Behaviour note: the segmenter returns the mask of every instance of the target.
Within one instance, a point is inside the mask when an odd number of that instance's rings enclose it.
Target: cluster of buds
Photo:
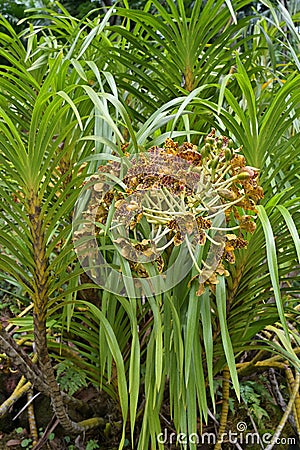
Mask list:
[[[85,218],[92,217],[98,226],[96,234],[100,235],[110,230],[115,244],[119,245],[121,255],[129,261],[131,269],[139,277],[149,276],[146,266],[149,262],[155,265],[157,270],[161,273],[172,248],[178,246],[189,239],[188,247],[194,262],[200,273],[208,269],[203,260],[202,270],[195,258],[195,249],[197,245],[203,246],[208,242],[220,247],[217,232],[223,232],[222,253],[218,252],[218,263],[215,268],[215,273],[223,270],[222,262],[235,263],[235,250],[247,247],[247,233],[255,232],[256,205],[264,195],[258,179],[258,169],[248,166],[240,148],[234,149],[233,141],[226,136],[217,136],[215,129],[204,140],[204,144],[200,149],[192,143],[184,142],[181,146],[168,137],[163,147],[154,146],[147,151],[120,162],[117,159],[99,167],[98,173],[92,176],[88,182],[92,192],[88,210],[85,211]],[[216,224],[216,220],[221,214],[225,218],[221,226]],[[115,213],[109,214],[113,207]],[[112,217],[107,227],[107,220]]]

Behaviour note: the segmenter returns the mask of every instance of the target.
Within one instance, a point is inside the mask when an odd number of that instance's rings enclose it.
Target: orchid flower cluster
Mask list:
[[[247,247],[247,233],[255,232],[256,205],[264,195],[263,190],[259,184],[258,169],[248,166],[240,148],[234,149],[233,141],[225,136],[218,136],[214,128],[204,140],[204,144],[201,148],[187,141],[180,145],[168,137],[162,147],[154,146],[147,151],[132,156],[125,154],[121,161],[116,158],[99,167],[98,172],[89,179],[91,197],[88,208],[84,213],[86,218],[93,217],[98,237],[109,234],[122,256],[128,260],[132,272],[138,277],[149,277],[148,263],[152,263],[161,274],[173,249],[185,243],[194,264],[200,275],[207,271],[211,280],[217,273],[225,272],[222,262],[235,263],[235,250]],[[209,271],[212,266],[204,260],[198,261],[196,248],[207,243],[219,248],[215,258],[214,271]]]

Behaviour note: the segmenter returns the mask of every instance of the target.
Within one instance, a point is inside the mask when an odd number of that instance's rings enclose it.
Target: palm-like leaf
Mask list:
[[[259,45],[246,28],[248,19],[234,23],[234,13],[221,1],[195,2],[193,12],[187,12],[182,1],[168,1],[165,7],[153,0],[154,14],[121,8],[117,10],[124,20],[123,25],[105,28],[112,10],[101,21],[84,19],[80,22],[65,13],[58,16],[52,11],[34,12],[30,20],[46,19],[50,21],[49,31],[43,26],[26,30],[27,47],[4,20],[10,36],[1,36],[5,49],[2,53],[11,66],[1,67],[0,98],[1,121],[0,128],[1,195],[3,200],[0,243],[5,250],[0,259],[1,270],[22,287],[24,304],[34,303],[35,318],[35,339],[50,349],[52,356],[60,360],[58,344],[49,337],[48,344],[40,338],[40,325],[47,325],[63,339],[59,347],[87,378],[101,387],[119,404],[123,421],[122,449],[125,439],[126,422],[129,416],[132,443],[139,414],[143,413],[140,436],[136,445],[138,449],[163,447],[156,442],[160,429],[160,414],[167,398],[168,412],[179,432],[197,433],[197,419],[208,421],[209,395],[215,405],[213,380],[228,366],[236,393],[239,395],[236,361],[246,351],[263,349],[265,357],[272,352],[298,368],[299,364],[295,351],[299,346],[299,337],[287,327],[297,319],[293,308],[299,262],[299,158],[298,154],[299,74],[291,73],[283,83],[274,63],[275,53],[263,68],[259,57],[269,58],[266,52],[274,33],[265,20],[261,22],[264,32]],[[169,291],[155,297],[127,299],[102,290],[98,297],[99,307],[89,302],[89,289],[96,289],[93,283],[80,284],[83,273],[74,251],[72,239],[72,213],[86,175],[109,159],[117,161],[123,156],[121,145],[128,139],[127,153],[132,154],[163,143],[166,137],[202,143],[202,135],[211,125],[232,137],[250,164],[258,168],[266,196],[258,210],[258,227],[253,236],[247,234],[248,248],[239,251],[226,279],[220,278],[215,291],[206,288],[201,298],[196,296],[197,282],[189,280],[198,272],[194,267],[189,275]],[[15,323],[32,338],[33,320],[16,319]],[[131,275],[128,262],[113,253],[112,261],[119,262],[121,269]],[[237,0],[232,3],[236,12],[249,2]],[[232,52],[243,48],[246,52],[236,55],[233,68]],[[107,238],[103,243],[108,254],[112,247]],[[264,85],[271,75],[280,81]],[[263,335],[271,332],[272,341],[267,342]],[[67,344],[70,340],[75,350],[71,355]],[[84,300],[78,298],[86,287]],[[174,277],[180,278],[178,267]],[[110,72],[104,70],[107,62]]]
[[[232,51],[240,45],[239,40],[243,35],[243,30],[249,19],[241,20],[236,24],[232,23],[231,10],[221,1],[211,1],[204,3],[200,0],[195,2],[192,12],[187,17],[183,1],[179,1],[177,6],[170,0],[164,7],[159,1],[152,1],[155,14],[150,14],[146,11],[139,11],[120,9],[116,12],[124,18],[124,26],[110,27],[119,36],[118,45],[111,48],[114,71],[116,60],[118,69],[117,78],[120,86],[128,91],[127,102],[132,108],[132,115],[138,99],[143,111],[145,107],[152,112],[156,109],[158,101],[160,105],[166,102],[171,98],[177,97],[181,92],[191,91],[198,86],[211,83],[219,80],[221,76],[230,73],[232,62]],[[236,10],[243,7],[248,1],[235,2]],[[208,95],[212,94],[211,90]]]

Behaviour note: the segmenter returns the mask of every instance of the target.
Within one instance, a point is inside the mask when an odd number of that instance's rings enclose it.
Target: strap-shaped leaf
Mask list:
[[[219,282],[216,286],[216,302],[221,332],[222,342],[227,363],[230,372],[232,383],[236,393],[237,397],[240,398],[240,391],[238,378],[237,373],[234,353],[230,335],[228,331],[226,314],[227,304],[226,299],[227,301],[225,278],[218,275],[218,280]]]
[[[276,303],[280,320],[284,331],[286,336],[287,342],[289,342],[289,350],[293,353],[290,341],[290,337],[285,314],[283,301],[281,295],[279,283],[279,271],[277,259],[275,240],[271,224],[265,209],[262,205],[258,205],[259,216],[265,236],[266,244],[267,259],[270,277],[274,293]]]

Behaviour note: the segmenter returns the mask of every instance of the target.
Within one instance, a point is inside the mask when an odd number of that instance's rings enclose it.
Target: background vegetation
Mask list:
[[[61,4],[47,5],[29,10],[17,29],[14,24],[17,11],[6,12],[1,19],[0,136],[1,212],[0,259],[2,295],[0,343],[3,381],[9,376],[15,380],[0,409],[3,418],[22,394],[42,393],[44,398],[50,397],[55,416],[40,442],[29,407],[29,437],[22,435],[28,447],[40,448],[51,434],[53,448],[89,448],[165,448],[156,439],[163,428],[180,433],[223,432],[243,419],[251,429],[280,434],[289,416],[290,424],[283,436],[300,435],[299,359],[299,191],[299,133],[300,67],[299,2],[280,3],[263,1],[258,4],[247,0],[165,1],[152,0],[136,10],[126,3],[86,14],[76,10],[76,17]],[[234,264],[226,264],[228,276],[220,275],[214,289],[207,288],[199,297],[195,267],[182,282],[166,293],[145,298],[121,297],[101,289],[86,276],[78,261],[72,239],[72,215],[85,179],[106,161],[143,151],[172,137],[181,143],[188,140],[200,147],[213,126],[219,133],[230,137],[249,165],[258,169],[265,195],[257,209],[257,230],[246,234],[249,247],[237,251]],[[111,251],[109,236],[100,244]],[[85,432],[89,433],[87,443],[81,443]],[[58,422],[65,431],[57,431]]]

